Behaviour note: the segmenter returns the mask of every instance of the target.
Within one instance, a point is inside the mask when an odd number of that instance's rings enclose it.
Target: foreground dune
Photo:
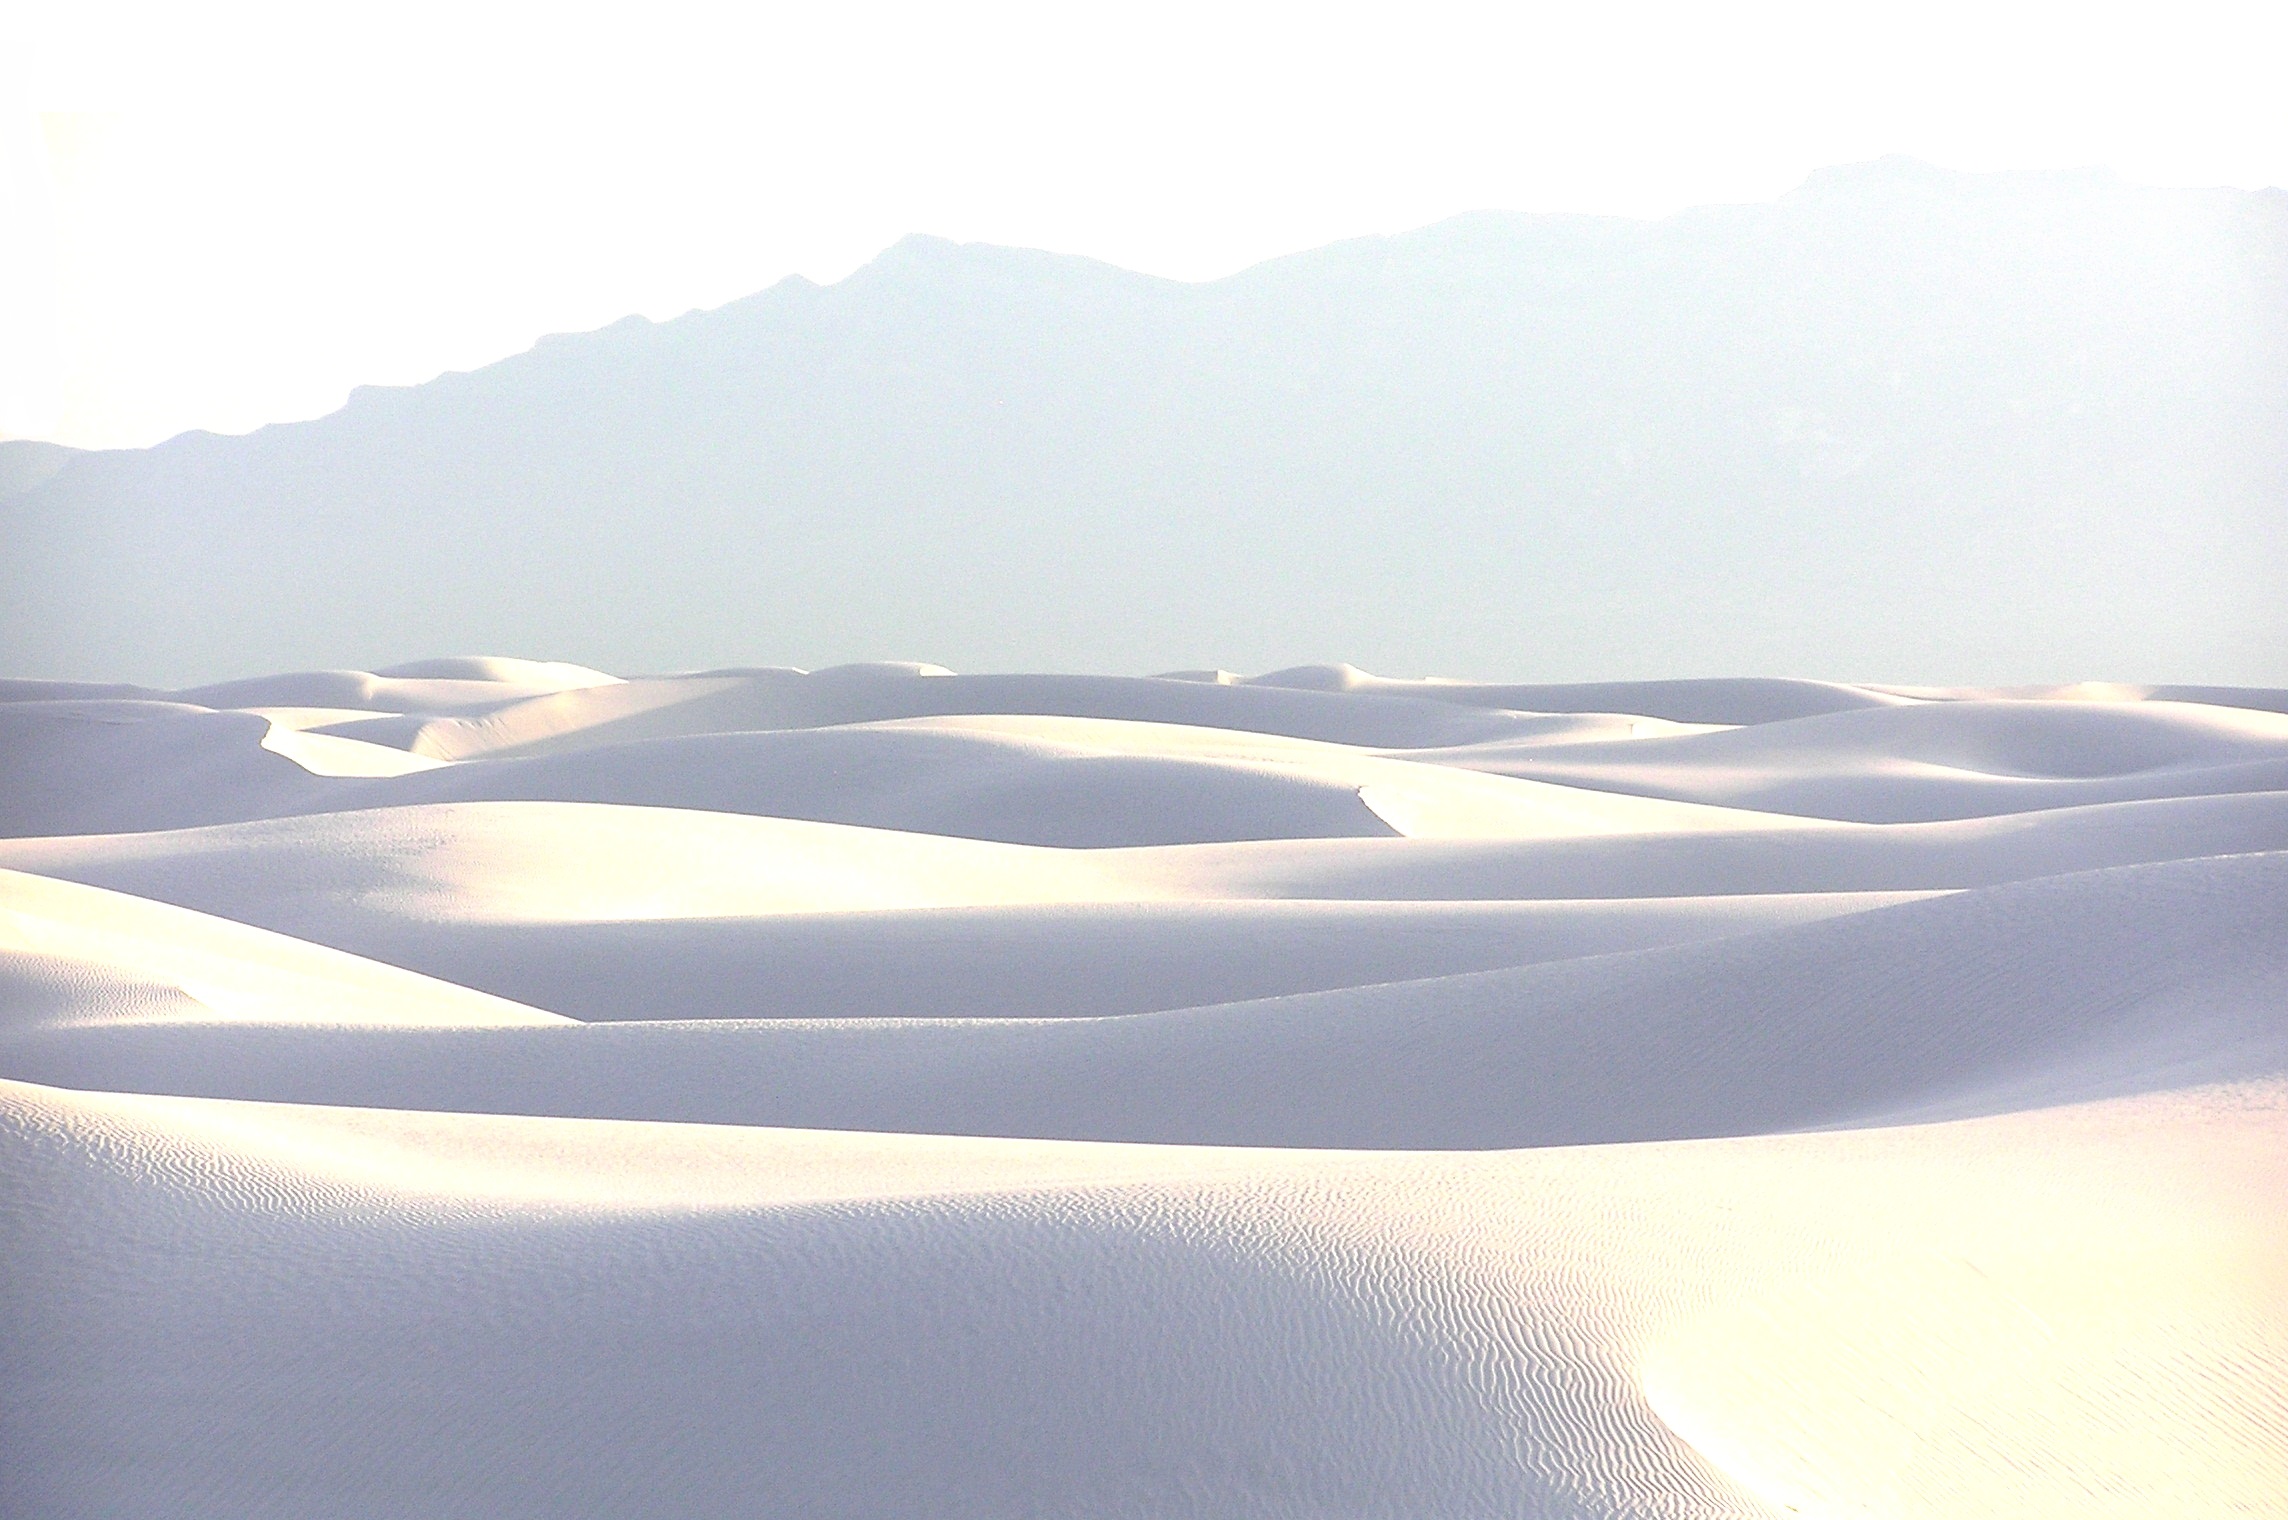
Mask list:
[[[966,677],[896,666],[629,679],[539,662],[474,660],[272,677],[186,692],[0,684],[0,1366],[0,1512],[12,1515],[2288,1515],[2288,726],[2275,693],[2105,688],[1978,694],[1751,680],[1528,688],[1389,681],[1344,667],[1170,678]]]

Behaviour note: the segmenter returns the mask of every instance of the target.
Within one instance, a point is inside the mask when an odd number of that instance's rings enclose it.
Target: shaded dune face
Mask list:
[[[2288,1514],[2288,724],[2277,692],[2098,686],[1997,694],[1743,679],[1535,688],[1386,680],[1346,666],[1152,679],[954,675],[923,665],[628,678],[537,660],[449,659],[368,672],[287,673],[183,692],[0,682],[0,1431],[0,1512],[12,1515],[2025,1515]]]

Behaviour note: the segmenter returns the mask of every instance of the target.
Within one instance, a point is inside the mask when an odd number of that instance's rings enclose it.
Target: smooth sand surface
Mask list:
[[[32,1516],[2059,1516],[2288,1515],[2288,723],[2273,692],[2096,686],[1998,694],[1746,679],[1534,688],[1388,680],[1343,666],[1153,679],[954,675],[919,665],[619,679],[559,663],[477,659],[251,679],[187,692],[0,682],[0,1514]]]

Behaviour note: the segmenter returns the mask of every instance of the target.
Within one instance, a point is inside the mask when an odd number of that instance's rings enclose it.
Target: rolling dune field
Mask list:
[[[958,674],[915,664],[619,678],[568,664],[458,658],[178,690],[0,681],[0,1515],[32,1517],[1016,1516],[2031,1517],[2288,1516],[2288,691],[2204,687],[1960,691],[1745,679],[1525,687],[1385,679],[1342,666],[1149,678]]]

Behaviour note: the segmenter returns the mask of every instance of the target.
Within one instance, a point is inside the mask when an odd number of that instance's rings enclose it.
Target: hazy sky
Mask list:
[[[1959,168],[2106,166],[2157,184],[2288,184],[2288,5],[1652,4],[1301,6],[1218,4],[592,6],[139,4],[0,1],[0,435],[112,446],[148,443],[194,425],[230,432],[333,409],[353,383],[407,383],[516,352],[540,333],[718,304],[793,272],[834,279],[907,231],[1048,247],[1187,279],[1214,276],[1281,252],[1484,207],[1657,214],[1698,202],[1772,197],[1822,165],[1903,151]]]

